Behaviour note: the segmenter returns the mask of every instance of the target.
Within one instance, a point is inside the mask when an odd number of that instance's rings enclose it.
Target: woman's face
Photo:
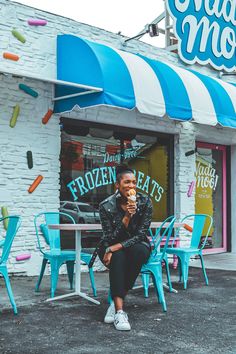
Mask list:
[[[130,188],[131,189],[135,189],[136,191],[136,178],[134,174],[132,173],[124,173],[121,177],[120,181],[116,183],[116,186],[122,196],[127,197],[128,197]]]

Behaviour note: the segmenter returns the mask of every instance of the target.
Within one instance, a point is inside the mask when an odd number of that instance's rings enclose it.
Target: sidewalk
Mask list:
[[[236,271],[236,254],[234,253],[224,253],[220,254],[204,255],[204,262],[207,269],[214,269],[229,270]],[[191,261],[191,266],[197,267],[201,267],[201,264],[199,259]]]
[[[178,290],[178,294],[166,293],[167,313],[163,313],[161,306],[157,302],[155,292],[151,287],[149,299],[144,299],[142,289],[132,291],[127,298],[126,308],[132,328],[131,332],[117,332],[112,325],[103,324],[103,317],[107,307],[106,298],[107,294],[108,272],[96,273],[95,277],[98,290],[98,298],[101,302],[100,306],[94,305],[82,299],[74,298],[49,303],[44,301],[49,295],[49,276],[43,279],[41,293],[35,294],[34,287],[37,278],[11,277],[12,285],[19,311],[19,315],[15,316],[9,306],[2,280],[0,280],[0,353],[29,354],[47,353],[52,354],[93,353],[119,353],[152,354],[160,353],[203,354],[236,354],[236,271],[208,270],[209,286],[205,286],[202,275],[201,270],[197,268],[190,268],[188,290],[184,291],[181,284],[174,282],[174,287]],[[69,291],[66,276],[60,276],[57,295],[62,294]],[[82,275],[82,282],[85,291],[90,291],[88,276],[87,273]],[[171,268],[173,279],[177,279],[176,274]]]

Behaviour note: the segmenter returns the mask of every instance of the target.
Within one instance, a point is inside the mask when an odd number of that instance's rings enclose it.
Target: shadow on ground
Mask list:
[[[107,307],[106,301],[108,278],[107,273],[95,273],[98,290],[98,298],[101,302],[100,307],[79,298],[71,298],[49,303],[44,301],[49,295],[49,279],[45,277],[40,294],[35,294],[33,290],[36,278],[12,277],[12,284],[19,312],[17,316],[13,315],[12,311],[8,306],[5,290],[0,279],[0,308],[6,307],[0,312],[0,353],[29,354],[47,353],[51,354],[94,353],[131,353],[140,354],[173,353],[236,354],[236,272],[213,270],[208,270],[210,283],[208,287],[204,284],[202,275],[199,269],[191,268],[188,289],[184,291],[181,284],[174,282],[174,287],[178,290],[178,294],[166,293],[167,313],[163,313],[161,307],[157,302],[156,296],[153,288],[150,289],[150,295],[149,299],[144,299],[142,289],[132,291],[127,298],[126,307],[132,327],[132,332],[117,332],[112,325],[103,324],[103,317]],[[66,276],[60,276],[60,281],[58,285],[58,294],[68,292]],[[87,274],[82,275],[83,284],[89,284]]]

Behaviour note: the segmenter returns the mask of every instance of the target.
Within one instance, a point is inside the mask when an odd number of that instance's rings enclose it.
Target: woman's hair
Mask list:
[[[133,169],[132,169],[126,165],[120,165],[116,166],[116,181],[119,183],[123,175],[127,173],[131,173],[135,174],[134,173]]]

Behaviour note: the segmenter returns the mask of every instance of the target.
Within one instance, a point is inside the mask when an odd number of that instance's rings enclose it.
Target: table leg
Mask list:
[[[163,288],[167,289],[169,291],[170,290],[168,284],[164,283],[163,284]],[[172,287],[172,292],[174,293],[178,293],[178,291]]]
[[[75,246],[76,254],[75,274],[75,292],[59,296],[52,298],[47,299],[46,301],[53,301],[73,296],[79,296],[87,300],[96,304],[100,304],[100,302],[90,297],[86,294],[82,292],[81,291],[81,232],[80,230],[76,230],[76,232],[75,237],[76,237],[75,241],[76,247]]]
[[[78,293],[81,291],[81,232],[80,230],[76,230],[75,241],[76,256],[75,273],[75,292]]]
[[[76,258],[75,277],[75,290],[76,294],[96,304],[100,304],[100,302],[90,297],[86,294],[82,292],[81,291],[81,232],[80,230],[76,230]]]

